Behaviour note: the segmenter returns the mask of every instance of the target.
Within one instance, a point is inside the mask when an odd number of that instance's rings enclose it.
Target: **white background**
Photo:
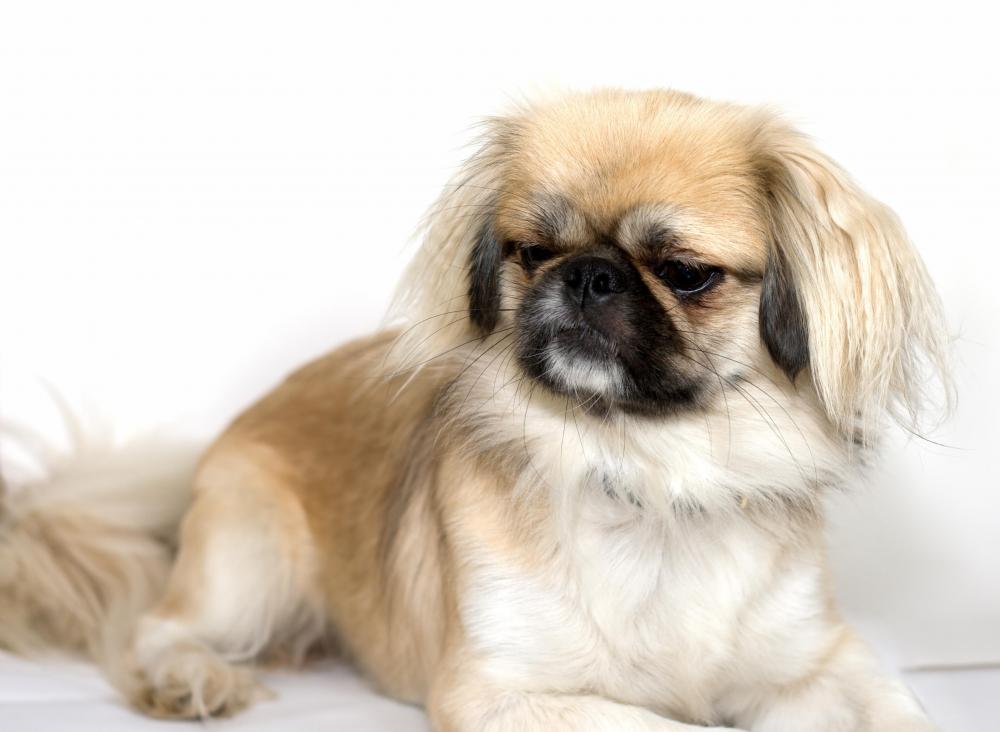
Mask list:
[[[953,449],[913,442],[888,448],[882,468],[836,510],[833,540],[840,590],[847,609],[899,664],[1000,662],[1000,490],[997,369],[1000,128],[996,20],[985,16],[984,4],[796,4],[616,2],[584,3],[389,4],[303,3],[6,3],[0,15],[0,418],[56,436],[58,423],[42,379],[79,407],[104,414],[124,433],[160,425],[205,437],[294,366],[347,338],[376,327],[423,213],[464,155],[476,119],[539,91],[613,84],[634,87],[671,86],[714,97],[777,105],[901,215],[939,284],[954,332],[960,401],[956,417],[933,436]]]

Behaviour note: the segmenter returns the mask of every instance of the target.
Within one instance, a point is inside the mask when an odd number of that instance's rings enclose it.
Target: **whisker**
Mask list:
[[[462,343],[458,344],[419,363],[405,366],[391,374],[387,375],[389,377],[399,376],[410,371],[410,370],[419,368],[433,361],[451,353],[463,347],[475,342],[483,340],[489,336],[478,336]],[[495,330],[494,333],[504,332],[508,330],[513,330],[514,326]]]
[[[509,332],[486,349],[470,363],[462,369],[460,373],[453,379],[452,383],[456,388],[464,374],[481,359],[491,352],[491,351],[504,343],[516,334]],[[470,385],[466,395],[457,409],[460,413],[463,408],[479,380],[485,372],[489,369],[499,356],[505,352],[502,347],[497,355],[482,369]]]
[[[725,383],[731,387],[744,398],[780,441],[799,471],[802,477],[806,480],[806,475],[777,422],[762,404],[745,390],[732,380],[721,377]],[[678,351],[680,355],[706,370],[710,370],[708,366],[688,355]],[[696,350],[700,350],[695,346],[691,346]]]

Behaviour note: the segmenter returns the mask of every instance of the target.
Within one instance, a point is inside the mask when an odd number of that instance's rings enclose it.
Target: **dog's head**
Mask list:
[[[884,412],[911,417],[921,400],[924,362],[941,367],[944,344],[936,296],[922,265],[892,212],[862,192],[841,169],[772,114],[677,93],[607,91],[573,96],[492,121],[483,146],[439,204],[427,240],[408,277],[407,319],[434,324],[431,336],[418,329],[420,362],[486,337],[504,338],[525,377],[552,393],[568,396],[600,415],[619,413],[655,419],[711,407],[751,376],[784,382],[819,406],[834,431],[851,441],[869,443]]]

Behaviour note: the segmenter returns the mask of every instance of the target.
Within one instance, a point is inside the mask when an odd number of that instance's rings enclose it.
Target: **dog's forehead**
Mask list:
[[[609,98],[582,97],[574,103],[541,109],[523,121],[517,143],[510,155],[500,208],[501,217],[515,235],[548,237],[570,246],[601,237],[614,237],[623,247],[636,250],[658,240],[682,237],[702,253],[728,260],[738,256],[743,266],[762,267],[766,237],[761,187],[755,168],[746,126],[724,107],[721,111],[670,96],[640,103],[629,95]]]

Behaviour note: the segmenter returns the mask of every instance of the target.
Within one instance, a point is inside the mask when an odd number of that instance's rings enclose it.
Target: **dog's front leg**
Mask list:
[[[880,671],[874,655],[864,643],[847,632],[812,674],[789,686],[754,690],[742,696],[737,705],[740,709],[731,709],[731,716],[742,726],[754,732],[893,732],[933,732],[937,729],[903,685]]]
[[[733,732],[732,728],[696,726],[668,719],[642,707],[620,703],[594,695],[544,692],[502,687],[459,669],[436,683],[426,706],[435,732]]]

